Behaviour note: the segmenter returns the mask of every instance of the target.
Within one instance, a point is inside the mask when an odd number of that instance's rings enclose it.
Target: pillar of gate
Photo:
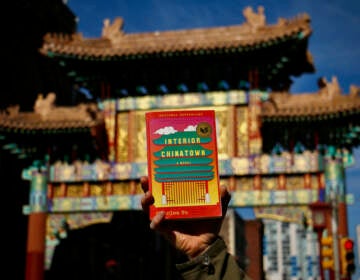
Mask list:
[[[26,250],[26,259],[25,280],[43,280],[45,273],[44,269],[45,265],[45,246],[47,207],[47,177],[45,172],[41,171],[34,171],[31,178],[29,197],[29,205],[30,211],[28,221],[27,247]]]

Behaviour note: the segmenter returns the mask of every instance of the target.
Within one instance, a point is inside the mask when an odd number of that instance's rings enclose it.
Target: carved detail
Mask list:
[[[349,96],[351,97],[355,97],[353,98],[360,96],[360,87],[355,85],[350,85],[349,92]]]
[[[329,99],[333,99],[336,96],[341,95],[341,89],[336,76],[333,76],[331,82],[327,81],[324,77],[320,79],[319,84],[320,88],[319,93],[320,96],[325,97]]]
[[[109,19],[105,19],[103,23],[102,36],[111,40],[117,39],[118,38],[124,34],[122,33],[124,33],[122,29],[123,27],[123,20],[121,17],[117,17],[113,22],[112,24],[111,24]]]
[[[9,106],[6,110],[7,113],[9,117],[13,117],[19,115],[20,110],[20,106],[18,105],[12,105],[14,106]]]
[[[264,7],[262,6],[258,6],[257,13],[251,8],[253,7],[248,6],[243,10],[243,14],[246,20],[246,24],[247,24],[251,27],[252,31],[255,31],[261,27],[264,27],[266,24],[266,17],[264,13]]]
[[[98,116],[98,110],[95,103],[86,104],[82,103],[74,107],[57,107],[55,104],[56,97],[55,93],[51,92],[44,98],[42,93],[39,94],[34,106],[34,112],[40,115],[43,120],[61,121],[65,120],[69,120],[90,121],[95,120]]]
[[[49,93],[45,99],[42,93],[39,93],[34,105],[34,112],[41,115],[42,117],[46,117],[55,105],[56,95],[53,93]]]
[[[277,25],[280,26],[284,27],[285,26],[289,23],[289,20],[281,17],[279,18],[278,19]]]

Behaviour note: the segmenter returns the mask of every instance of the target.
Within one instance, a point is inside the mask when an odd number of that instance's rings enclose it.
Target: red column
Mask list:
[[[347,216],[348,218],[347,211],[347,206],[346,202],[339,202],[338,205],[338,220],[339,232],[338,230],[339,236],[348,236],[348,225]]]
[[[47,210],[47,178],[45,172],[36,171],[32,175],[29,199],[30,211],[28,222],[28,231],[27,240],[26,257],[25,280],[44,280],[45,258],[45,251],[46,243],[45,245]]]
[[[25,269],[26,276],[26,280],[44,280],[45,252],[46,217],[46,213],[32,213],[29,215],[28,228],[27,244],[26,261],[26,271]]]

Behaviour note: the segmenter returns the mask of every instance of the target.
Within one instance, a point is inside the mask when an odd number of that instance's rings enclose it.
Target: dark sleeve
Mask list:
[[[184,280],[250,280],[245,274],[243,270],[239,267],[235,259],[232,255],[228,253],[226,245],[224,241],[219,237],[203,254],[193,259],[181,264],[177,264],[176,267],[182,276]]]

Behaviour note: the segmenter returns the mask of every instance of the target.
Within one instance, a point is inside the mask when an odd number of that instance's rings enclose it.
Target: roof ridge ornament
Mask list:
[[[106,18],[103,22],[102,37],[110,40],[113,41],[123,36],[124,33],[123,30],[124,21],[122,17],[116,17],[112,24],[110,21],[110,19]]]
[[[248,6],[243,9],[243,16],[244,16],[246,20],[246,24],[250,26],[252,32],[256,31],[260,28],[266,26],[266,17],[264,11],[264,7],[262,6],[258,6],[257,11],[256,13],[251,6]]]
[[[338,81],[337,76],[332,76],[332,77],[331,81],[326,81],[328,80],[324,77],[320,78],[318,82],[320,88],[319,91],[319,95],[328,99],[333,99],[337,96],[341,95],[342,91]]]
[[[39,93],[35,102],[34,107],[34,113],[40,115],[42,120],[51,121],[64,121],[68,120],[77,121],[83,121],[88,122],[93,121],[99,118],[99,111],[95,103],[81,103],[76,106],[57,106],[55,102],[56,100],[56,95],[54,92],[50,92],[45,96],[41,93]]]
[[[356,85],[352,84],[351,84],[349,88],[349,96],[352,97],[356,98],[360,96],[360,87]]]
[[[3,117],[9,117],[9,118],[18,116],[20,111],[20,105],[16,104],[17,105],[12,105],[7,107],[5,110],[1,110],[0,113],[0,120]]]

